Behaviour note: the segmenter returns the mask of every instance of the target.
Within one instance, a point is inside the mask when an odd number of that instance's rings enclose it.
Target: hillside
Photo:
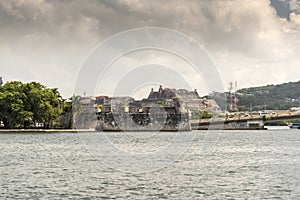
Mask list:
[[[249,110],[265,110],[263,109],[272,110],[287,110],[293,107],[300,107],[300,81],[297,82],[292,82],[276,85],[269,85],[265,86],[257,87],[246,88],[238,90],[236,95],[237,99],[238,110],[242,111]],[[226,98],[226,106],[222,106],[222,109],[227,109],[224,107],[230,108],[230,101],[231,95],[227,93],[216,93],[210,97],[214,98],[218,102],[224,101]],[[232,101],[234,102],[234,98]]]
[[[291,107],[300,106],[300,81],[297,82],[291,82],[278,85],[270,85],[259,87],[254,87],[242,89],[237,91],[238,103],[239,108],[245,110],[249,110],[246,108],[250,108],[250,103],[253,109],[260,109],[264,108],[269,109],[281,109],[285,110]]]

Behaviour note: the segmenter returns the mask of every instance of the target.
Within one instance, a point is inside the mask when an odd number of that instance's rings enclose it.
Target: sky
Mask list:
[[[211,82],[221,82],[224,90],[228,90],[229,82],[237,82],[237,87],[241,88],[281,83],[300,80],[300,58],[299,54],[300,44],[300,0],[261,0],[257,1],[249,0],[175,0],[169,1],[153,0],[149,1],[143,0],[75,0],[71,1],[59,0],[1,0],[0,5],[0,74],[4,82],[18,80],[25,82],[34,81],[40,82],[51,88],[57,88],[66,99],[75,93],[83,95],[130,95],[141,97],[144,91],[162,84],[169,87],[197,89],[201,95],[220,89],[213,86]],[[94,63],[92,59],[105,59],[111,55],[117,55],[121,48],[130,46],[135,43],[134,38],[139,39],[134,31],[128,43],[113,43],[112,38],[116,39],[120,35],[124,37],[124,31],[141,29],[146,27],[154,27],[161,28],[163,36],[146,31],[157,43],[167,48],[181,50],[186,43],[192,44],[197,43],[207,55],[201,58],[211,60],[217,73],[203,73],[200,65],[195,68],[201,68],[199,74],[192,70],[193,62],[185,61],[179,55],[174,57],[169,51],[165,52],[155,49],[127,54],[112,62],[105,76],[101,76],[101,72],[93,73],[96,67],[90,67],[89,63]],[[185,48],[188,56],[197,56],[195,51],[189,47]],[[171,32],[179,34],[178,38],[166,35]],[[177,42],[183,35],[188,42]],[[99,65],[102,71],[108,68]],[[95,80],[89,82],[93,74]],[[113,44],[113,48],[107,44]],[[124,71],[125,75],[119,72]],[[85,76],[81,75],[86,72]]]

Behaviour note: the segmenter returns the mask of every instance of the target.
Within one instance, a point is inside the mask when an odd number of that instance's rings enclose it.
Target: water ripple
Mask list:
[[[0,147],[1,151],[0,158],[0,199],[150,199],[261,199],[300,199],[300,173],[298,173],[300,166],[300,132],[296,131],[224,131],[220,133],[221,137],[214,149],[210,154],[203,156],[201,150],[201,145],[206,132],[199,131],[190,147],[180,158],[166,167],[156,171],[141,174],[120,172],[114,169],[106,167],[99,158],[93,157],[85,148],[77,134],[62,133],[48,134],[0,134]],[[140,132],[138,138],[122,137],[121,133],[113,133],[111,137],[120,145],[135,150],[142,150],[149,151],[156,148],[161,148],[164,140],[168,141],[172,133],[166,134],[153,141],[149,137],[141,138]]]

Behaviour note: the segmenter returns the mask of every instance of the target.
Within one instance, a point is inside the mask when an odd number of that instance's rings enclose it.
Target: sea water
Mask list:
[[[181,132],[164,132],[160,133],[146,132],[75,133],[0,133],[0,199],[89,199],[93,198],[122,199],[240,199],[300,199],[300,130],[260,130],[256,131],[203,131]]]

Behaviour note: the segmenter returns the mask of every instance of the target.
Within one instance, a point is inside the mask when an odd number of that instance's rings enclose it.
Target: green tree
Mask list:
[[[43,123],[45,128],[53,128],[53,122],[59,118],[61,111],[60,102],[61,104],[61,97],[57,89],[50,89],[39,83],[35,82],[31,82],[24,85],[24,88],[26,88],[27,104],[26,104],[30,109],[33,113],[33,119],[35,123]]]
[[[59,118],[61,111],[61,106],[62,99],[57,89],[50,89],[40,83],[34,82],[27,83],[23,84],[22,82],[17,81],[13,81],[7,83],[0,87],[0,119],[3,121],[5,128],[23,127],[27,128],[31,123],[43,123],[45,128],[52,127],[54,126],[54,122]]]
[[[24,93],[22,91],[22,83],[18,81],[13,81],[7,83],[0,87],[0,117],[4,124],[5,129],[6,128],[13,128],[17,126],[23,126],[26,121],[30,120],[32,116],[32,112],[28,111],[25,110],[24,101],[26,97]]]

